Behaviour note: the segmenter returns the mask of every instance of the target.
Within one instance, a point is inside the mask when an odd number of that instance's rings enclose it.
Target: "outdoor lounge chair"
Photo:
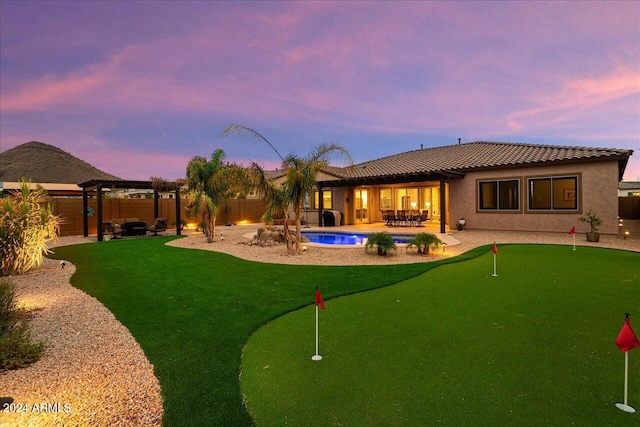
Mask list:
[[[102,230],[104,235],[110,235],[112,239],[119,239],[118,235],[121,235],[123,231],[118,224],[113,225],[111,221],[105,221],[102,225]]]
[[[147,230],[153,233],[153,236],[158,236],[157,232],[162,231],[166,231],[167,224],[168,220],[165,218],[156,218],[153,224],[148,227]]]

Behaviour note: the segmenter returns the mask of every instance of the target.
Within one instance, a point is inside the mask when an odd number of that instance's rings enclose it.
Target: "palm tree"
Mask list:
[[[287,245],[287,253],[291,253],[293,244],[289,226],[289,201],[284,187],[278,186],[268,177],[263,169],[253,161],[249,168],[249,179],[253,187],[257,189],[262,195],[263,200],[266,205],[266,210],[261,219],[264,223],[272,223],[274,217],[281,217],[284,219],[283,224],[283,229],[285,241]]]
[[[293,153],[283,158],[274,146],[263,136],[253,129],[240,125],[232,124],[224,131],[224,135],[235,133],[248,135],[256,141],[266,142],[282,160],[282,166],[285,171],[285,181],[282,188],[288,208],[292,208],[295,214],[296,236],[293,254],[302,254],[300,229],[301,221],[301,213],[305,197],[317,183],[317,173],[328,164],[327,159],[335,154],[347,160],[349,164],[353,165],[353,160],[349,152],[342,146],[333,143],[318,145],[307,157],[301,158]],[[287,252],[291,253],[289,247]]]
[[[245,169],[234,163],[223,163],[226,156],[222,149],[216,149],[209,161],[200,155],[192,158],[187,166],[187,180],[191,201],[187,209],[188,216],[193,218],[201,214],[204,224],[203,230],[210,244],[215,238],[215,224],[219,207],[230,199],[248,193],[250,183],[247,178]]]

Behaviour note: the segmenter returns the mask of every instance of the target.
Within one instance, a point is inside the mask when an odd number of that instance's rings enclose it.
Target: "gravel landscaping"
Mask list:
[[[101,426],[162,425],[162,401],[159,382],[154,375],[152,366],[131,334],[100,302],[70,285],[69,280],[76,268],[67,261],[64,268],[56,261],[47,259],[43,267],[31,274],[9,278],[16,284],[19,305],[29,310],[32,339],[45,341],[46,348],[40,361],[23,370],[0,372],[0,398],[12,397],[13,403],[0,412],[0,425],[5,426]],[[299,256],[285,256],[285,246],[262,247],[240,244],[257,231],[258,224],[217,228],[216,242],[208,244],[202,233],[190,233],[187,238],[172,240],[170,246],[218,251],[248,260],[283,264],[364,265],[427,262],[462,253],[478,246],[493,243],[534,243],[572,245],[572,237],[564,233],[539,233],[468,231],[450,232],[446,237],[448,244],[444,252],[441,247],[430,256],[409,255],[401,245],[396,254],[386,257],[365,253],[363,248],[329,248],[307,244],[307,251]],[[626,240],[616,236],[602,235],[600,243],[587,243],[583,234],[577,234],[577,245],[606,247],[640,251],[640,226],[630,222],[628,227],[637,227]],[[92,242],[96,238],[62,237],[56,245]],[[426,229],[410,230],[420,232]]]
[[[19,306],[29,310],[32,340],[46,342],[46,347],[40,360],[26,369],[0,372],[0,398],[12,397],[13,403],[9,404],[4,400],[0,420],[1,426],[161,426],[163,409],[159,383],[141,348],[127,329],[100,302],[68,284],[76,266],[66,262],[63,269],[59,261],[46,259],[43,267],[31,274],[9,277],[16,284]],[[77,238],[63,238],[60,243],[77,242]]]

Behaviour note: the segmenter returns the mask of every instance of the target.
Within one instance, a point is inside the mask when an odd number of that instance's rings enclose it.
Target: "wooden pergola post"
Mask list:
[[[83,237],[88,237],[89,233],[88,232],[88,197],[86,188],[82,188],[83,206]]]
[[[103,230],[102,226],[103,220],[103,216],[102,193],[102,184],[100,183],[96,185],[97,208],[97,239],[99,242],[103,241]]]
[[[159,201],[158,203],[159,196],[158,191],[154,189],[154,220],[159,217]]]
[[[176,235],[181,235],[181,226],[182,228],[181,219],[181,215],[180,194],[180,189],[176,187],[175,193],[176,203],[175,201],[176,211]]]

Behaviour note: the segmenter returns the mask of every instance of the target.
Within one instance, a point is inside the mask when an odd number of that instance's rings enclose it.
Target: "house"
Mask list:
[[[636,197],[640,196],[640,181],[623,181],[619,183],[618,190],[618,197]]]
[[[454,226],[463,217],[468,229],[530,231],[567,231],[574,226],[580,231],[587,231],[586,226],[576,219],[591,208],[603,221],[600,232],[615,234],[617,230],[618,203],[617,188],[633,150],[479,141],[411,151],[365,162],[349,167],[327,167],[318,176],[317,189],[311,197],[311,208],[318,216],[318,222],[322,225],[322,212],[327,209],[343,212],[345,224],[358,224],[382,221],[385,210],[429,210],[429,220],[440,225],[441,233]]]

